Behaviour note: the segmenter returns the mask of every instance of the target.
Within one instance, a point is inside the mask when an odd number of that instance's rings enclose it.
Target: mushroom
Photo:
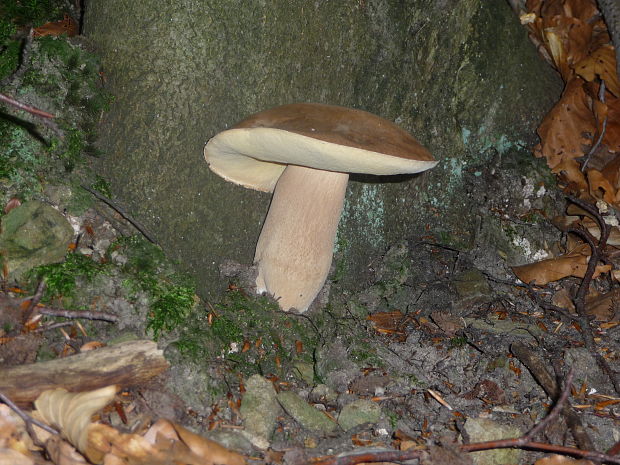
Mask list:
[[[254,260],[258,270],[256,284],[258,293],[266,292],[274,296],[283,310],[306,311],[325,283],[331,265],[335,238],[345,196],[349,173],[388,175],[420,172],[434,167],[437,163],[429,152],[407,132],[391,122],[364,111],[322,104],[300,103],[280,106],[253,115],[210,139],[203,152],[211,170],[226,180],[252,189],[274,193],[257,245]]]

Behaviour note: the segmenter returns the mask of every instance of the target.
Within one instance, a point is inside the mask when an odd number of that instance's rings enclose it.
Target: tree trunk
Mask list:
[[[504,188],[520,202],[526,194],[520,179],[542,180],[544,164],[535,164],[528,150],[535,142],[535,127],[560,92],[561,82],[537,54],[505,1],[471,0],[197,0],[161,1],[99,0],[86,3],[84,31],[101,53],[107,84],[116,99],[103,120],[101,144],[106,154],[102,168],[116,195],[155,235],[166,251],[186,265],[198,278],[202,293],[220,292],[217,265],[227,257],[249,265],[271,196],[227,183],[209,171],[202,154],[206,140],[250,114],[282,103],[315,102],[348,106],[369,111],[393,121],[408,130],[442,162],[427,175],[390,178],[352,176],[338,233],[336,260],[345,267],[352,287],[361,281],[372,256],[383,253],[387,246],[404,238],[432,236],[432,240],[465,249],[484,241],[514,263],[526,261],[543,240],[538,231],[506,224],[480,210],[491,195],[504,195]],[[514,234],[527,240],[528,247],[516,246]]]

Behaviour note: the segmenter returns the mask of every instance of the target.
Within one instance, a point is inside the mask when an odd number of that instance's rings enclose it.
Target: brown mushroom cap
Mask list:
[[[393,123],[368,112],[337,106],[309,103],[299,103],[280,106],[252,115],[231,128],[216,135],[205,146],[204,155],[212,171],[229,181],[257,190],[271,192],[284,169],[289,164],[329,171],[383,175],[415,173],[432,168],[437,164],[428,150],[407,132]]]

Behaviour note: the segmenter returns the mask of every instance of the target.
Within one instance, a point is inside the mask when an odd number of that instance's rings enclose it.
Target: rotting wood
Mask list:
[[[62,387],[70,391],[84,391],[97,389],[112,384],[118,384],[124,387],[143,383],[164,371],[169,365],[155,342],[148,340],[136,340],[118,344],[60,359],[0,369],[0,391],[16,403],[21,404],[32,402],[44,390]]]

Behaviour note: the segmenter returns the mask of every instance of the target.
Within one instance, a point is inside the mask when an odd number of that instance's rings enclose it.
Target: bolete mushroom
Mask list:
[[[302,103],[279,106],[253,115],[213,137],[205,147],[204,154],[211,170],[228,181],[260,191],[273,192],[272,201],[257,244],[254,261],[258,268],[257,293],[267,292],[275,297],[283,310],[306,311],[325,283],[331,264],[336,233],[344,201],[349,173],[388,175],[420,172],[434,167],[437,163],[429,152],[407,132],[391,122],[364,111],[322,104]]]

